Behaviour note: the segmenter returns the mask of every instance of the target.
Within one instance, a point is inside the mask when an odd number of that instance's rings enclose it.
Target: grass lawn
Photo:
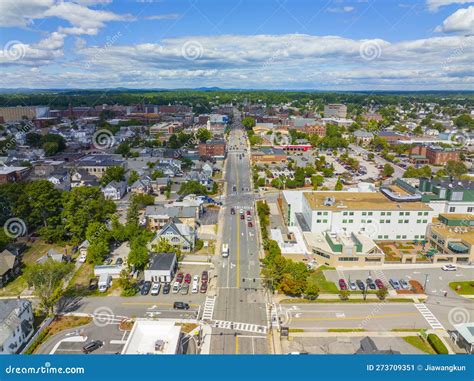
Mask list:
[[[80,267],[70,280],[69,285],[65,292],[65,295],[70,296],[105,296],[113,294],[114,295],[120,295],[121,290],[119,284],[119,279],[113,279],[111,287],[104,293],[99,292],[97,289],[92,291],[88,289],[90,279],[95,278],[94,271],[94,265],[86,262],[81,265]]]
[[[295,298],[293,299],[283,299],[279,302],[282,304],[317,303],[340,303],[344,304],[357,303],[380,303],[384,302],[391,303],[413,303],[413,299],[401,298],[388,298],[383,301],[376,299],[369,299],[365,300],[361,299],[355,299],[341,300],[340,298],[336,299],[321,299],[311,300],[300,298]]]
[[[318,268],[312,272],[308,278],[308,282],[311,283],[315,284],[319,289],[321,294],[332,293],[336,294],[340,293],[335,283],[327,280],[321,268]]]
[[[40,240],[36,240],[38,241],[28,243],[28,248],[23,254],[23,267],[22,271],[24,271],[26,267],[33,264],[41,257],[47,253],[50,249],[54,249],[59,252],[64,252],[67,246],[62,246],[54,244],[48,244]],[[0,290],[0,296],[17,296],[21,294],[23,290],[27,288],[27,283],[23,275],[20,275]],[[70,248],[68,246],[68,252],[70,252]]]
[[[367,331],[364,329],[357,329],[345,328],[341,328],[339,329],[336,328],[332,329],[328,329],[327,332],[362,332]]]
[[[474,295],[474,280],[470,280],[472,281],[457,282],[453,282],[449,283],[450,288],[455,291],[460,295]],[[459,286],[461,286],[460,287],[459,291],[455,289]]]
[[[403,340],[408,343],[420,350],[426,353],[431,354],[436,354],[430,344],[420,337],[418,336],[409,336],[407,337],[403,337]]]

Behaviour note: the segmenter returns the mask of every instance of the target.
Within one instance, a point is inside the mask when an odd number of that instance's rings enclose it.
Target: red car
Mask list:
[[[251,215],[251,211],[249,210],[248,209],[246,213],[249,217]]]
[[[208,280],[208,273],[207,271],[203,271],[201,277],[201,281],[203,282],[207,282]]]
[[[381,289],[385,287],[383,283],[380,279],[375,279],[375,281],[374,281],[378,289]]]
[[[184,279],[185,283],[186,283],[190,284],[191,282],[191,278],[192,280],[191,274],[188,273],[188,275],[187,273]]]
[[[251,221],[248,222],[248,227],[251,228],[253,227],[253,225]]]
[[[342,290],[347,290],[347,285],[345,280],[343,279],[339,279],[339,288]]]
[[[176,281],[180,283],[182,283],[184,276],[185,275],[181,272],[177,274]]]
[[[243,214],[241,214],[240,217],[241,220],[245,220],[243,219],[245,218]]]
[[[202,282],[200,289],[201,294],[202,293],[206,293],[207,291],[207,286],[208,286],[207,282]]]

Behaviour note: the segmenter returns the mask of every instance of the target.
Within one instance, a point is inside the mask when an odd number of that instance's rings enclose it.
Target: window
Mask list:
[[[341,257],[337,260],[342,261],[358,261],[358,258],[356,257]]]
[[[415,222],[419,224],[420,222],[421,224],[421,220],[419,219]]]
[[[396,239],[400,239],[400,235],[396,235]]]
[[[382,235],[378,235],[378,239],[382,239],[384,237]]]
[[[398,220],[399,225],[400,224],[403,223],[403,220]]]
[[[419,238],[419,235],[415,235],[414,238],[417,239]]]
[[[404,216],[404,212],[399,212],[399,216]]]
[[[354,215],[354,212],[349,212],[349,215],[352,216]]]
[[[367,212],[362,212],[362,216],[366,216],[367,214]]]
[[[362,218],[361,223],[365,224],[367,222],[365,221],[367,220],[363,219]]]
[[[406,235],[402,235],[402,239],[406,239],[408,237]]]
[[[368,216],[372,216],[373,214],[373,212],[368,212]]]
[[[428,216],[428,212],[424,212],[424,216]]]
[[[347,212],[343,212],[343,216],[347,216]]]
[[[349,223],[353,223],[353,219],[349,219],[348,221]]]
[[[323,212],[323,215],[326,216],[328,215],[328,212]]]
[[[410,216],[410,212],[405,212],[405,216]]]
[[[387,216],[391,216],[391,212],[387,212]]]
[[[404,220],[404,223],[407,224],[409,223],[409,220]]]
[[[384,220],[380,220],[380,223],[383,224],[384,222]]]
[[[329,220],[325,219],[324,218],[323,223],[327,223],[328,221]]]
[[[322,212],[317,212],[317,214],[318,216],[322,214]]]
[[[318,218],[317,223],[321,223],[321,220],[319,219]]]
[[[386,220],[386,223],[391,223],[391,220]]]
[[[347,223],[347,221],[348,220],[344,219],[343,218],[342,223]]]
[[[455,212],[455,207],[450,207],[449,210],[450,214],[451,213]]]
[[[384,239],[388,239],[388,235],[384,235]]]
[[[385,216],[385,212],[381,212],[381,216]]]
[[[468,213],[472,213],[474,209],[474,207],[468,207],[467,210]]]

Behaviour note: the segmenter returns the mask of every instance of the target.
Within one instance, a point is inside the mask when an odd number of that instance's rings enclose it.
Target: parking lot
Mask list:
[[[456,293],[449,288],[449,283],[457,281],[465,281],[473,278],[473,269],[457,268],[457,271],[444,271],[439,268],[418,268],[394,269],[389,269],[385,268],[378,270],[353,270],[340,268],[336,270],[328,270],[324,271],[326,278],[338,284],[338,279],[355,280],[359,279],[365,282],[366,278],[379,279],[390,289],[394,289],[389,284],[389,280],[393,278],[398,280],[403,279],[407,281],[416,280],[423,286],[426,280],[426,291],[428,295],[443,296],[446,292],[451,296],[456,296]]]

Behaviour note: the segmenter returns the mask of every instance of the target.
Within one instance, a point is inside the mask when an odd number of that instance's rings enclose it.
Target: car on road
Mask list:
[[[244,210],[242,209],[241,208],[239,212],[242,216],[244,214]],[[242,189],[243,191],[243,188]]]
[[[384,286],[383,282],[379,279],[375,279],[375,283],[378,289],[380,289],[384,288]]]
[[[92,290],[96,290],[98,287],[98,278],[92,278],[91,280],[90,278],[88,289],[92,291]]]
[[[391,278],[389,281],[390,284],[395,290],[399,290],[400,288],[400,283],[395,279]]]
[[[247,217],[247,221],[251,221],[252,219],[252,218],[249,214]]]
[[[339,279],[339,286],[340,290],[347,290],[347,285],[345,280],[343,279]]]
[[[373,280],[372,278],[367,278],[366,280],[367,288],[373,290],[377,289],[376,288],[376,285]]]
[[[153,284],[151,288],[151,295],[158,295],[160,291],[161,287],[161,284],[157,282],[153,283]]]
[[[364,291],[365,289],[365,285],[362,281],[358,279],[357,281],[356,279],[356,283],[359,289],[359,290]]]
[[[201,278],[202,282],[207,282],[208,280],[209,274],[208,276],[208,271],[206,271],[204,270],[201,275]]]
[[[241,220],[244,220],[245,218],[243,214],[241,214],[240,217]]]
[[[190,306],[189,305],[189,304],[184,302],[176,301],[175,303],[174,301],[173,308],[176,309],[181,309],[188,310]]]
[[[401,288],[405,290],[411,289],[410,288],[410,286],[406,280],[402,279],[400,279],[399,282]]]
[[[170,283],[165,283],[163,286],[163,294],[169,294],[171,287]]]
[[[246,213],[248,217],[249,216],[251,215],[251,211],[249,210],[248,209]]]
[[[151,288],[151,282],[149,281],[145,281],[142,287],[141,292],[142,295],[147,295],[149,292]]]
[[[231,208],[231,215],[235,215],[235,209],[233,208]]]
[[[248,221],[248,224],[247,224],[249,228],[252,228],[253,227],[253,223],[250,221]]]
[[[176,278],[176,282],[182,283],[182,282],[184,278],[184,274],[181,272],[179,273],[178,273]]]
[[[357,286],[355,282],[351,280],[349,280],[348,283],[348,288],[353,291],[355,291],[357,288]]]
[[[187,284],[191,283],[191,274],[187,273],[185,276],[184,280],[186,284],[187,282]]]
[[[85,344],[82,348],[82,352],[85,354],[88,354],[102,347],[103,346],[103,342],[99,340],[95,340]]]
[[[205,293],[207,292],[208,284],[208,283],[203,281],[201,284],[200,291],[201,293]]]
[[[174,294],[178,293],[181,287],[181,283],[176,281],[173,285],[172,292]]]
[[[442,266],[442,270],[445,271],[456,271],[457,269],[457,267],[456,266],[451,264],[447,264],[447,265]]]
[[[181,294],[183,295],[187,295],[189,291],[189,285],[188,283],[184,283],[181,288],[180,291]]]

